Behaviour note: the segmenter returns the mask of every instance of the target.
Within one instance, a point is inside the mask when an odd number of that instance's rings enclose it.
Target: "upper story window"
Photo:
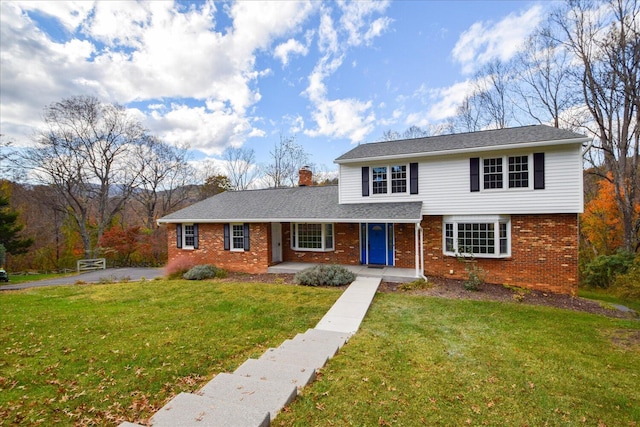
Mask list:
[[[525,155],[526,156],[514,156],[508,157],[508,180],[509,188],[529,188],[529,157]]]
[[[387,166],[384,167],[373,167],[372,172],[373,194],[387,194]]]
[[[326,251],[333,250],[334,246],[334,237],[333,224],[307,223],[291,223],[291,248],[298,250],[307,250]]]
[[[376,195],[399,194],[418,194],[418,179],[419,163],[410,163],[408,164],[368,167],[370,166],[362,166],[362,196],[367,197],[371,194]]]
[[[470,167],[471,189],[472,192],[483,190],[506,189],[545,189],[545,170],[544,153],[535,153],[531,155],[507,156],[487,158],[470,158]]]
[[[407,165],[401,165],[399,166],[391,166],[391,189],[392,193],[406,193],[407,189]]]
[[[483,173],[484,189],[492,189],[503,188],[503,175],[502,158],[489,158],[483,160]]]

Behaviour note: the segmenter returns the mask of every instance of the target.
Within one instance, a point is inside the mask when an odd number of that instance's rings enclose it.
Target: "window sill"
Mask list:
[[[292,247],[291,249],[295,251],[306,252],[320,252],[324,253],[328,252],[332,252],[336,249],[332,248],[328,249],[324,249],[318,248],[319,249],[313,248],[298,248]]]
[[[477,259],[507,259],[511,258],[511,254],[502,254],[498,255],[490,254],[457,254],[449,252],[444,252],[443,255],[445,256],[458,258],[459,257],[463,257],[465,262],[472,262]]]
[[[245,252],[245,250],[243,249],[238,249],[232,248],[231,247],[230,252],[234,252],[239,253]]]

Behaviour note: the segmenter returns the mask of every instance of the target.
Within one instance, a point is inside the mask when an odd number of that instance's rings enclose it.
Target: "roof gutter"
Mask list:
[[[419,220],[415,218],[411,219],[387,218],[262,218],[238,218],[216,219],[189,218],[173,219],[166,219],[163,218],[156,220],[158,225],[176,223],[227,223],[231,222],[244,223],[266,223],[281,222],[304,223],[349,223],[378,222],[412,224]]]

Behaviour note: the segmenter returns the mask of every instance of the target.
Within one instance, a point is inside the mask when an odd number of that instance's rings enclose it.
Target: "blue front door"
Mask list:
[[[373,264],[386,265],[386,246],[385,223],[370,223],[368,226],[368,263]]]

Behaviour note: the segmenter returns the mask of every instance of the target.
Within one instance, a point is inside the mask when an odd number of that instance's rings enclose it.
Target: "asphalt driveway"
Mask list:
[[[13,285],[9,284],[0,286],[0,290],[16,290],[36,287],[74,284],[80,281],[87,283],[94,283],[116,281],[138,281],[144,278],[148,280],[158,277],[163,276],[164,272],[162,268],[113,268],[109,269],[91,271],[65,277],[28,282]]]

